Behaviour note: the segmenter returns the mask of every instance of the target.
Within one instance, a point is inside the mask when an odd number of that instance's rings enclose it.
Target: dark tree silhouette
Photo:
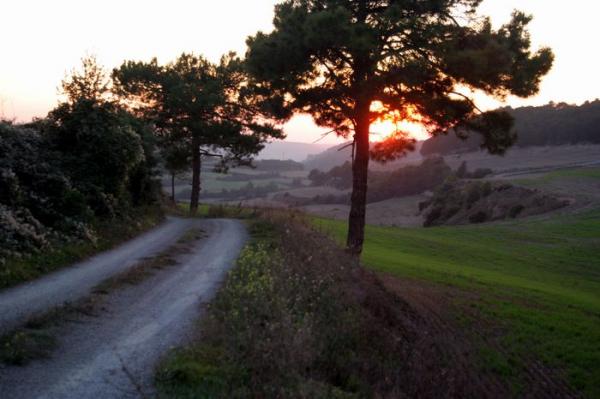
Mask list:
[[[49,136],[54,150],[59,152],[63,170],[67,171],[71,179],[87,197],[94,211],[98,214],[114,214],[115,204],[128,202],[127,197],[131,196],[135,205],[156,199],[154,192],[156,185],[153,181],[154,157],[153,159],[154,145],[145,133],[147,127],[117,103],[110,91],[111,82],[107,74],[94,56],[87,56],[82,59],[82,67],[74,70],[61,83],[64,100],[48,114],[47,118],[39,122],[39,127]]]
[[[191,154],[189,146],[176,143],[169,143],[165,146],[161,150],[164,167],[169,172],[171,180],[171,200],[175,203],[175,179],[178,175],[187,171],[190,169],[190,154]]]
[[[586,102],[580,106],[561,103],[552,103],[542,106],[534,107],[504,108],[515,120],[514,130],[517,134],[516,147],[569,145],[573,144],[600,143],[600,100]],[[481,137],[473,136],[466,140],[461,140],[453,136],[438,136],[425,141],[421,149],[422,155],[439,154],[446,154],[459,151],[477,151],[481,144]]]
[[[270,138],[283,138],[283,133],[262,116],[261,110],[248,87],[243,65],[234,54],[227,54],[217,66],[202,57],[183,53],[177,60],[164,66],[158,65],[156,58],[147,63],[128,61],[112,72],[115,85],[115,92],[127,102],[130,108],[154,124],[165,144],[187,145],[192,161],[192,189],[189,212],[195,213],[198,209],[202,156],[214,156],[220,158],[218,169],[226,169],[232,164],[247,164],[263,147],[263,143]]]
[[[398,131],[386,140],[370,148],[369,129],[372,122],[387,116],[420,122],[435,136],[455,127],[457,134],[464,135],[467,127],[484,135],[484,145],[490,152],[501,153],[513,143],[512,118],[503,111],[480,112],[475,103],[467,94],[472,89],[500,98],[510,94],[525,97],[536,93],[542,76],[550,70],[554,56],[546,47],[532,54],[526,26],[532,18],[516,10],[510,22],[495,31],[488,19],[480,17],[476,13],[480,0],[288,0],[275,7],[274,30],[269,34],[259,33],[248,39],[247,63],[257,90],[268,96],[274,114],[282,118],[288,117],[294,112],[309,112],[318,125],[330,127],[334,133],[344,136],[354,135],[353,186],[347,243],[349,252],[361,254],[364,236],[365,210],[369,158],[386,161],[401,155],[412,148],[413,141],[406,132]]]

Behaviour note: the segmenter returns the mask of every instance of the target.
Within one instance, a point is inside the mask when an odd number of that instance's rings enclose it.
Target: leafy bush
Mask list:
[[[49,240],[50,231],[46,228],[36,219],[31,214],[26,208],[11,209],[4,205],[0,204],[0,263],[1,265],[6,257],[19,257],[24,254],[37,252],[39,249],[46,248],[50,245]]]
[[[96,238],[90,226],[97,218],[127,215],[132,205],[142,205],[156,202],[159,197],[158,184],[155,178],[153,153],[154,149],[145,131],[146,139],[142,139],[142,125],[129,116],[111,105],[82,101],[71,105],[63,104],[50,114],[50,118],[25,125],[15,125],[0,121],[0,245],[0,263],[4,263],[7,258],[28,256],[42,249],[50,249],[54,244],[84,240],[93,242]]]
[[[129,199],[127,190],[132,172],[146,159],[140,135],[135,131],[132,118],[110,103],[98,103],[83,99],[71,104],[62,104],[50,113],[47,130],[56,151],[60,154],[61,166],[71,179],[88,198],[96,213],[102,215],[114,215],[119,205]]]
[[[431,199],[420,205],[421,211],[425,212],[424,227],[446,224],[480,223],[539,214],[551,211],[566,206],[570,202],[540,192],[502,182],[480,181],[467,181],[454,178],[450,178],[437,189]]]

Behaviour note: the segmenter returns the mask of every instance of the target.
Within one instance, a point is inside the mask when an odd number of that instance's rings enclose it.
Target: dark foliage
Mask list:
[[[446,164],[443,158],[439,157],[435,157],[424,160],[420,165],[414,166],[410,165],[399,169],[393,172],[380,175],[380,177],[374,177],[367,198],[367,202],[376,202],[385,200],[390,198],[407,196],[419,194],[429,190],[433,190],[442,183],[452,172],[451,168]]]
[[[170,157],[174,154],[183,151],[189,158],[192,177],[190,208],[191,213],[197,212],[201,183],[201,166],[203,158],[212,157],[220,159],[216,167],[219,171],[226,171],[230,166],[248,165],[256,154],[261,150],[268,139],[283,137],[283,133],[267,120],[256,105],[240,60],[232,53],[223,56],[219,64],[214,64],[203,57],[184,53],[168,65],[159,65],[156,58],[148,62],[127,61],[113,71],[112,76],[115,84],[114,91],[130,110],[153,124],[165,147],[175,147],[175,149],[166,148],[168,167],[172,175],[184,167]]]
[[[340,189],[349,189],[352,185],[352,164],[348,161],[342,165],[334,167],[327,172],[322,172],[317,169],[311,170],[308,177],[313,186],[321,186],[325,185],[334,187]]]
[[[50,112],[47,118],[24,125],[0,124],[0,238],[1,242],[0,261],[7,257],[30,255],[40,249],[50,247],[53,243],[76,240],[96,240],[91,225],[98,219],[120,216],[126,218],[133,207],[156,203],[159,198],[159,187],[156,177],[155,145],[150,131],[146,125],[129,114],[107,98],[107,86],[102,71],[93,58],[85,58],[83,64],[83,72],[75,72],[62,83],[67,100]]]
[[[139,180],[149,173],[139,168],[145,160],[145,153],[142,144],[142,137],[135,129],[132,118],[109,103],[95,103],[84,99],[72,104],[62,104],[50,113],[45,130],[49,137],[52,147],[60,156],[61,167],[78,186],[97,215],[113,215],[118,204],[128,202],[132,194],[131,189],[135,187],[135,199],[140,202],[144,183]],[[135,177],[135,181],[131,181],[129,177]]]
[[[572,144],[600,143],[600,99],[592,102],[587,102],[580,106],[554,103],[539,107],[532,107],[508,108],[504,109],[515,119],[514,129],[517,135],[515,146],[520,147],[566,145]],[[482,138],[476,135],[462,140],[453,135],[433,137],[424,142],[421,151],[422,155],[439,154],[446,154],[457,152],[477,151],[482,146]]]
[[[480,223],[534,215],[552,211],[568,205],[569,201],[544,194],[540,192],[502,182],[482,181],[467,181],[450,178],[437,189],[431,199],[420,205],[421,210],[425,212],[425,221],[423,225],[427,227],[446,224],[453,225],[457,224]]]
[[[370,146],[370,126],[373,122],[387,118],[418,122],[434,135],[441,134],[451,128],[464,138],[474,131],[481,135],[483,146],[492,153],[501,154],[514,142],[511,116],[502,110],[482,112],[463,88],[478,90],[488,95],[503,98],[510,94],[527,97],[537,93],[541,79],[551,68],[554,54],[546,47],[533,52],[527,27],[532,18],[519,11],[514,12],[510,21],[497,29],[493,28],[490,20],[476,15],[481,0],[366,1],[312,0],[287,0],[275,6],[274,30],[267,34],[260,32],[248,39],[247,65],[256,85],[255,92],[261,95],[275,117],[286,119],[296,112],[310,113],[318,125],[323,126],[344,137],[352,136],[354,144],[353,186],[347,243],[348,249],[357,255],[361,253],[364,235],[369,160],[389,161],[413,149],[414,141],[406,132],[397,131],[381,143]]]

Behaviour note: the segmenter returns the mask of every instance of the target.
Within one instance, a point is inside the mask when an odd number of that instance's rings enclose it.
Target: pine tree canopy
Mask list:
[[[511,132],[512,120],[506,113],[498,111],[480,112],[471,95],[474,90],[502,99],[510,94],[526,98],[538,92],[541,77],[550,70],[554,54],[546,47],[533,52],[527,27],[531,17],[515,10],[509,22],[495,30],[488,18],[478,16],[477,9],[482,0],[288,0],[276,6],[273,32],[269,34],[259,33],[248,39],[247,63],[258,87],[273,102],[278,101],[279,117],[289,117],[292,112],[309,112],[318,125],[328,127],[342,136],[347,136],[355,130],[361,111],[368,107],[368,119],[370,123],[389,115],[423,124],[431,134],[441,134],[454,127],[460,136],[467,131],[476,131],[484,135],[483,145],[492,153],[503,153],[515,140]],[[402,154],[411,141],[406,133],[398,132],[389,139],[375,147],[375,157],[385,159]],[[383,105],[373,110],[373,102]]]

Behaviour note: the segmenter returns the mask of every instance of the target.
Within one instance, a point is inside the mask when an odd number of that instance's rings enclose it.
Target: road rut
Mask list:
[[[168,226],[181,228],[181,234],[191,228],[201,228],[208,235],[195,244],[189,252],[176,257],[178,263],[153,275],[137,285],[117,290],[109,296],[103,304],[104,310],[95,317],[87,316],[75,323],[68,323],[61,327],[60,344],[52,358],[31,363],[24,367],[0,366],[0,397],[5,398],[132,398],[153,396],[152,379],[155,365],[170,348],[180,345],[190,339],[194,331],[193,325],[201,315],[202,303],[210,301],[228,270],[233,264],[246,240],[246,232],[242,222],[231,220],[193,220],[174,219],[167,222]],[[158,245],[141,245],[136,238],[136,243],[129,243],[124,246],[130,250],[141,249],[137,254],[137,259],[159,253]],[[122,255],[118,251],[107,257],[119,263],[125,258],[134,259],[134,254]],[[68,278],[60,278],[62,289],[69,289]],[[77,284],[81,281],[79,272],[71,283]],[[114,263],[106,262],[105,267],[119,269]],[[57,302],[56,293],[51,289],[53,302]],[[88,266],[92,267],[99,261],[92,259]],[[76,269],[86,269],[86,264],[79,264]],[[44,300],[38,294],[33,301]]]

